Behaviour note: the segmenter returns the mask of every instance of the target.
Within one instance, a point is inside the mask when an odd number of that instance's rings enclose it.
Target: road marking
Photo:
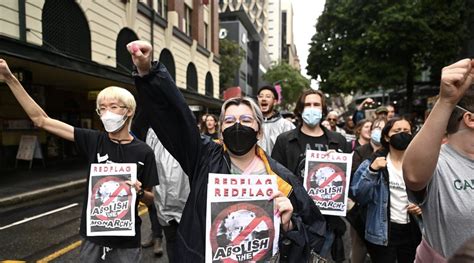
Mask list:
[[[51,261],[75,249],[81,245],[83,241],[79,240],[49,255],[35,262],[38,263],[46,263]],[[148,212],[148,210],[146,206],[144,204],[143,207],[140,203],[139,210],[139,216],[140,216]]]
[[[49,262],[75,249],[81,245],[82,243],[82,241],[80,240],[73,243],[68,246],[61,249],[43,258],[35,262],[40,263],[44,263]]]
[[[26,222],[31,221],[35,219],[43,217],[54,213],[59,212],[63,210],[68,209],[72,207],[74,207],[78,205],[78,203],[74,203],[57,209],[52,210],[48,212],[43,213],[29,218],[26,218],[20,221],[1,227],[0,226],[0,230],[3,230],[11,227],[14,226],[25,223]]]

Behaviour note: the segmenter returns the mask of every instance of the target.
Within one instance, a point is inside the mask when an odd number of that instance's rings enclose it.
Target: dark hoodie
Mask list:
[[[200,137],[194,117],[185,101],[165,67],[160,62],[154,62],[149,74],[143,77],[139,77],[136,71],[134,72],[135,82],[139,93],[138,104],[141,108],[137,114],[136,123],[140,126],[151,126],[164,146],[177,160],[189,178],[191,190],[179,224],[175,254],[176,262],[205,262],[206,205],[208,173],[230,173],[230,158],[222,146],[213,142],[207,137]],[[279,190],[282,186],[288,190],[288,197],[294,207],[292,220],[296,227],[280,237],[280,248],[283,240],[288,240],[289,245],[285,248],[288,262],[306,262],[311,248],[318,253],[324,241],[325,228],[326,228],[324,219],[312,200],[293,174],[284,167],[269,157],[257,147],[258,154],[267,165],[267,172],[277,174],[280,179]]]

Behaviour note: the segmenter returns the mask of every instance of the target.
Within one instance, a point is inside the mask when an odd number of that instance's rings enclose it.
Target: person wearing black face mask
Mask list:
[[[149,43],[142,41],[134,41],[127,46],[137,69],[133,73],[138,93],[138,101],[144,114],[137,114],[135,121],[152,128],[165,148],[178,161],[189,180],[190,192],[178,227],[176,245],[174,253],[175,262],[205,262],[206,234],[207,186],[209,173],[262,175],[268,174],[277,176],[278,190],[273,196],[276,212],[280,214],[281,222],[279,243],[280,253],[280,262],[309,262],[310,251],[319,252],[323,244],[326,226],[323,216],[296,177],[287,169],[268,156],[256,143],[262,135],[263,116],[257,104],[251,98],[233,98],[226,101],[222,106],[219,126],[224,145],[219,145],[206,136],[201,137],[195,123],[194,116],[164,65],[159,62],[151,62],[152,47]]]
[[[367,207],[367,213],[365,233],[367,248],[373,262],[414,262],[416,249],[421,240],[421,234],[418,224],[421,214],[421,209],[416,205],[409,202],[402,171],[402,162],[405,150],[411,142],[412,136],[411,132],[412,126],[408,120],[401,118],[394,118],[389,120],[383,129],[381,138],[382,148],[376,152],[371,159],[364,161],[355,172],[351,187],[352,192],[357,202]]]

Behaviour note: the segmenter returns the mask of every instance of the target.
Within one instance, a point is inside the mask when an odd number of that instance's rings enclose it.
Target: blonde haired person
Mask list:
[[[107,132],[74,127],[64,122],[49,117],[44,111],[29,95],[11,72],[6,61],[0,58],[0,79],[4,80],[9,87],[15,97],[36,126],[64,139],[75,142],[76,146],[88,161],[89,167],[94,163],[137,163],[137,180],[133,182],[127,181],[130,186],[134,188],[137,193],[137,198],[135,204],[135,214],[130,216],[135,217],[135,236],[87,236],[86,228],[87,205],[84,204],[81,216],[80,233],[83,239],[80,255],[80,262],[95,262],[101,260],[105,262],[137,262],[141,261],[140,234],[140,219],[138,215],[138,204],[140,199],[146,203],[152,203],[154,198],[150,188],[158,184],[158,179],[153,151],[145,143],[134,138],[129,132],[131,120],[135,112],[136,104],[133,95],[127,90],[117,87],[108,87],[101,91],[97,97],[96,110]],[[90,197],[87,187],[84,195],[86,200],[98,198],[94,195]],[[89,184],[90,177],[88,174],[87,179]]]

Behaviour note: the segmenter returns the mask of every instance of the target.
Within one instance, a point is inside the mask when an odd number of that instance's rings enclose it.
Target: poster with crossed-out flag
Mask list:
[[[340,153],[332,151],[322,151],[306,150],[306,160],[304,178],[304,186],[309,195],[314,201],[320,210],[322,214],[340,216],[346,216],[348,195],[350,180],[350,174],[352,162],[352,154]]]
[[[277,189],[276,177],[271,175],[244,175],[222,174],[209,174],[207,206],[206,223],[206,262],[211,263],[223,262],[227,263],[242,262],[268,262],[278,250],[280,218],[274,214],[274,202],[267,200]]]
[[[87,212],[86,219],[87,236],[135,236],[135,208],[136,194],[135,189],[126,183],[127,180],[134,181],[137,179],[137,168],[135,163],[110,163],[106,164],[91,164],[88,192]]]

